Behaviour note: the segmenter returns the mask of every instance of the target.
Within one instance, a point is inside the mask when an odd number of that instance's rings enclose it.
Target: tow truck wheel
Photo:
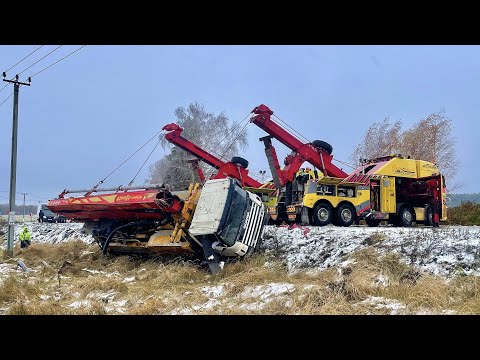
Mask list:
[[[314,208],[312,216],[313,220],[313,223],[318,226],[323,226],[327,225],[331,223],[332,217],[332,210],[330,206],[328,204],[324,203],[318,203]]]
[[[239,157],[233,156],[231,160],[232,163],[237,164],[241,166],[246,169],[247,168],[249,163],[248,160],[245,159],[241,157]]]
[[[398,226],[406,227],[410,227],[411,226],[414,219],[414,215],[413,210],[408,206],[404,206],[400,209],[399,213]]]
[[[427,226],[433,226],[433,212],[431,206],[428,206],[426,213],[426,217],[424,223]]]
[[[333,152],[333,146],[328,143],[324,141],[319,140],[315,140],[312,142],[312,146],[313,145],[320,148],[324,149],[329,155]]]
[[[342,204],[342,205],[338,207],[337,212],[337,216],[336,216],[339,226],[348,227],[354,222],[355,218],[355,211],[353,207],[349,204]]]

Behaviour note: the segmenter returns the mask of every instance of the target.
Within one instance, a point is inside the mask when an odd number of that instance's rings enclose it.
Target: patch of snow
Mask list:
[[[251,303],[244,303],[239,305],[238,307],[241,309],[249,311],[258,311],[263,309],[266,303],[264,302],[255,302]],[[232,307],[234,306],[230,306],[230,308]]]
[[[44,301],[48,300],[52,297],[50,296],[41,294],[40,296],[39,294],[39,298]]]
[[[444,310],[442,310],[442,314],[449,315],[453,315],[457,314],[457,311],[448,309]]]
[[[374,286],[381,286],[386,287],[390,284],[390,280],[389,280],[388,276],[381,274],[374,279]]]
[[[223,285],[219,285],[217,286],[206,286],[202,287],[202,290],[204,294],[210,298],[215,298],[219,297],[223,294],[225,286]]]
[[[109,303],[109,305],[105,306],[105,310],[108,312],[115,312],[123,314],[126,311],[125,306],[127,305],[128,301],[129,300],[120,300]]]
[[[96,252],[91,251],[87,251],[85,250],[81,252],[80,257],[82,257],[90,254],[94,254]]]
[[[192,306],[192,309],[196,311],[202,310],[206,310],[214,308],[214,307],[219,305],[222,303],[218,300],[213,298],[214,299],[210,298],[206,303],[200,305],[196,305]]]
[[[126,306],[127,302],[128,304],[128,300],[120,300],[118,301],[117,301],[113,303],[115,305],[113,306],[122,307]]]
[[[82,271],[84,271],[88,272],[92,274],[100,274],[105,273],[104,271],[94,270],[93,268],[93,270],[85,268],[83,268]]]
[[[105,302],[108,302],[113,300],[118,292],[114,291],[107,292],[105,293],[98,291],[93,291],[86,296],[87,299],[96,299],[101,300]]]
[[[14,264],[0,263],[0,274],[8,274],[8,273],[16,271],[17,265],[18,264],[12,265]]]
[[[185,293],[184,291],[184,295],[191,295],[194,293],[190,291],[186,291]]]
[[[193,313],[192,309],[190,308],[183,308],[179,309],[175,309],[170,312],[170,315],[192,315]]]
[[[383,297],[370,296],[364,300],[357,304],[373,305],[377,309],[385,308],[389,310],[391,315],[395,315],[400,314],[407,308],[405,304],[392,299],[388,299]]]
[[[122,283],[126,283],[133,282],[135,280],[135,276],[131,276],[133,277],[128,277],[123,279]]]
[[[347,266],[352,264],[352,265],[356,263],[356,260],[354,259],[348,259],[348,260],[341,262],[340,265],[341,268],[346,268]]]
[[[106,273],[105,276],[108,277],[113,277],[118,276],[116,277],[121,277],[121,274],[116,271],[110,273]]]
[[[285,283],[270,283],[266,285],[261,285],[253,287],[251,286],[246,286],[243,291],[240,295],[241,298],[258,298],[262,300],[265,300],[273,296],[276,296],[287,293],[291,293],[295,290],[295,286],[293,284]]]
[[[88,300],[82,300],[80,301],[76,301],[68,305],[68,307],[76,309],[76,308],[90,306],[90,301]]]

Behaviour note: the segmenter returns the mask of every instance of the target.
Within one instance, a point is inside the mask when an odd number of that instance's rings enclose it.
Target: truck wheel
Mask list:
[[[248,166],[249,162],[245,159],[241,157],[239,157],[234,156],[231,160],[232,163],[237,164],[241,166],[246,169]]]
[[[331,223],[332,217],[332,210],[330,206],[328,204],[324,203],[318,203],[314,208],[312,217],[313,219],[313,223],[318,226],[323,226],[327,225]]]
[[[355,218],[355,211],[353,207],[349,204],[342,204],[342,205],[338,207],[337,212],[337,216],[336,216],[339,226],[348,227],[354,222]]]
[[[381,222],[381,220],[379,219],[375,219],[370,217],[366,217],[365,220],[366,224],[370,227],[378,227]]]
[[[319,140],[315,140],[312,142],[312,146],[313,145],[320,148],[324,149],[329,155],[333,152],[333,146],[328,143],[324,141]]]
[[[431,206],[428,206],[427,208],[425,222],[424,220],[424,225],[429,226],[433,226],[433,211]]]
[[[412,224],[414,218],[414,214],[412,209],[408,206],[404,206],[399,210],[398,226],[406,227],[410,227]]]

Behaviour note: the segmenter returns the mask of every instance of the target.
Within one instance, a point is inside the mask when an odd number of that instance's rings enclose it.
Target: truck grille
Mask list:
[[[256,247],[258,240],[261,235],[261,232],[263,228],[263,222],[265,218],[265,208],[263,204],[259,205],[252,201],[252,204],[250,212],[246,222],[245,223],[245,234],[243,238],[242,243],[250,247]]]

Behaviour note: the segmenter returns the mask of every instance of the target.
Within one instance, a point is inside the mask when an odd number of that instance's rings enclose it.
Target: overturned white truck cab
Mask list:
[[[213,273],[218,272],[223,266],[222,257],[242,257],[255,251],[260,244],[268,217],[268,212],[260,197],[242,188],[236,179],[229,178],[209,180],[204,185],[189,228],[189,233],[201,241],[210,269]]]

